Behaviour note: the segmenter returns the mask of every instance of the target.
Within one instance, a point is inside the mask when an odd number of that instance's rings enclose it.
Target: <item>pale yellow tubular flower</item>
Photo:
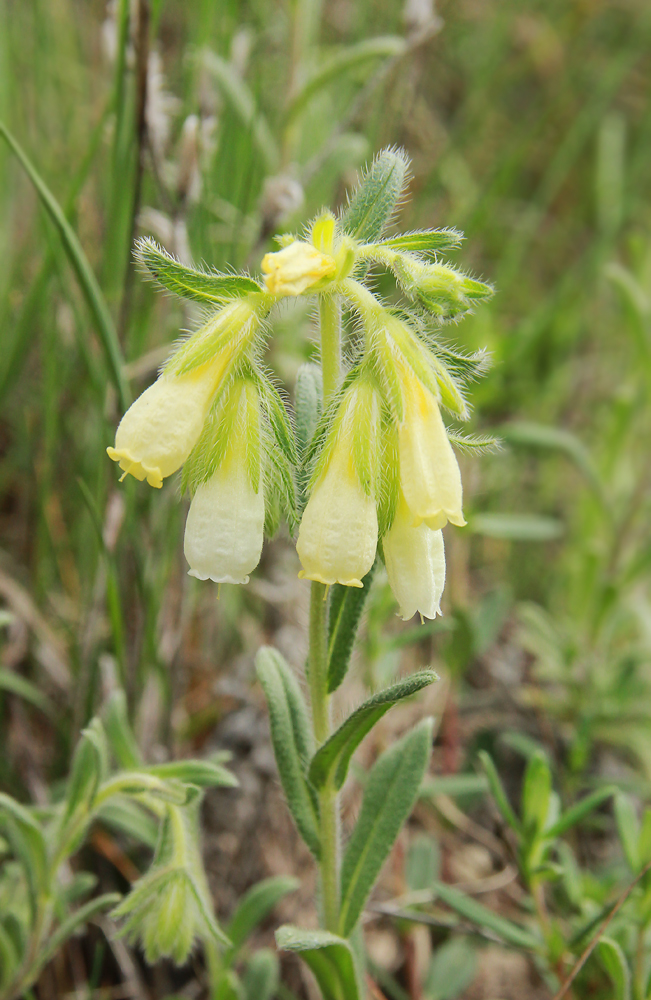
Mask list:
[[[261,267],[264,274],[266,287],[270,293],[280,296],[297,296],[325,277],[333,275],[336,270],[335,260],[330,255],[322,253],[311,244],[301,241],[294,241],[280,251],[266,254],[262,261]]]
[[[401,486],[408,506],[413,515],[415,527],[424,521],[430,529],[441,529],[448,521],[461,527],[466,523],[462,511],[462,486],[459,466],[446,432],[437,401],[411,370],[404,369],[402,382],[404,409],[403,421],[399,427],[399,453]]]
[[[418,612],[423,618],[434,619],[440,612],[440,602],[444,587],[446,567],[442,531],[429,529],[424,522],[415,527],[412,515],[402,493],[393,523],[383,540],[384,559],[390,585],[399,606],[401,619],[408,621]]]
[[[347,586],[362,587],[362,579],[371,568],[375,557],[378,527],[375,498],[364,492],[354,467],[350,446],[344,442],[338,442],[327,466],[314,487],[301,521],[297,545],[297,551],[303,568],[298,576],[329,585],[339,583]]]
[[[210,579],[218,583],[248,584],[250,574],[258,564],[262,551],[265,514],[265,503],[260,476],[260,487],[257,492],[252,487],[246,463],[245,448],[235,445],[209,481],[198,486],[192,500],[186,523],[184,545],[185,557],[190,566],[189,575],[202,580]]]
[[[124,415],[117,429],[114,447],[107,448],[108,457],[119,463],[121,469],[141,481],[145,479],[152,486],[161,488],[163,479],[177,471],[187,458],[199,437],[216,389],[221,379],[228,359],[223,355],[218,355],[210,361],[183,375],[171,376],[164,374],[139,397]]]

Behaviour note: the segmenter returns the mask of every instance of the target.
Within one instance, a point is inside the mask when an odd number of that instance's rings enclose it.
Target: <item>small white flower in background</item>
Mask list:
[[[181,103],[179,99],[165,89],[165,81],[160,53],[154,48],[149,54],[147,68],[147,97],[145,113],[146,117],[147,133],[156,157],[160,161],[165,153],[169,140],[171,126],[170,119],[180,111]]]
[[[130,474],[141,481],[145,479],[152,486],[160,488],[164,479],[177,471],[187,458],[199,437],[214,395],[224,369],[224,358],[220,354],[210,362],[184,375],[171,377],[164,374],[139,397],[124,415],[117,429],[114,447],[107,448],[108,456],[119,464],[125,475]]]
[[[185,556],[190,566],[189,575],[201,580],[209,579],[218,583],[246,584],[260,559],[263,543],[265,505],[260,454],[256,456],[255,483],[252,482],[248,446],[249,436],[256,431],[251,425],[251,419],[258,423],[257,400],[251,407],[246,386],[241,387],[237,404],[238,412],[225,454],[217,469],[209,479],[196,487],[186,522],[184,545]]]
[[[413,516],[401,494],[394,520],[382,543],[385,563],[389,582],[400,609],[400,615],[406,622],[418,612],[423,618],[434,619],[440,612],[440,604],[445,582],[445,558],[442,531],[429,529],[424,522],[414,528]]]
[[[402,18],[409,33],[417,35],[423,32],[434,33],[442,29],[443,20],[437,15],[434,0],[406,0],[403,10]]]
[[[260,208],[263,219],[263,225],[266,231],[272,232],[276,226],[281,225],[301,207],[304,201],[304,192],[300,182],[289,174],[283,174],[272,177],[267,177],[264,182],[260,204]]]
[[[399,441],[400,480],[405,499],[413,515],[415,527],[423,521],[432,529],[442,528],[448,521],[459,526],[465,525],[462,509],[462,482],[457,460],[447,435],[437,400],[410,369],[404,368],[402,383],[404,406],[404,418],[398,429]]]
[[[295,240],[281,250],[264,256],[261,267],[264,274],[266,287],[273,295],[288,295],[297,296],[325,277],[333,275],[336,270],[336,263],[333,257],[322,253],[312,245],[302,241]]]

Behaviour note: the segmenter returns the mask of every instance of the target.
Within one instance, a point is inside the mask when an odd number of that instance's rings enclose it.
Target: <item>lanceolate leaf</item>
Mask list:
[[[430,756],[433,723],[431,719],[425,719],[404,737],[383,753],[371,770],[365,789],[360,815],[347,847],[342,866],[341,891],[340,931],[345,938],[353,931],[369,895],[403,823],[408,817],[415,802]]]
[[[621,946],[614,939],[603,936],[598,943],[597,950],[600,959],[612,981],[615,991],[613,995],[613,1000],[630,1000],[631,994],[631,975],[627,961]]]
[[[156,281],[168,290],[182,297],[201,302],[220,304],[229,299],[240,297],[253,292],[261,292],[262,288],[252,278],[237,274],[223,274],[216,272],[200,271],[183,265],[159,246],[150,237],[138,241],[136,252],[137,258],[149,271]]]
[[[266,879],[253,886],[240,901],[227,929],[227,934],[231,942],[232,948],[228,955],[230,961],[235,954],[251,933],[265,918],[281,899],[288,894],[297,890],[301,883],[293,877],[278,876]]]
[[[309,771],[309,780],[318,788],[322,788],[332,776],[336,788],[340,789],[344,783],[351,757],[362,740],[384,714],[399,701],[411,696],[438,679],[436,672],[428,670],[416,673],[370,698],[355,711],[318,750],[311,763]]]
[[[287,800],[298,829],[313,854],[318,858],[320,851],[316,797],[306,778],[306,768],[311,755],[312,745],[306,707],[297,681],[281,654],[271,647],[262,647],[256,656],[256,671],[265,693],[269,709],[272,740],[280,777]]]
[[[464,238],[462,233],[457,230],[449,228],[445,229],[417,231],[400,235],[392,238],[383,240],[380,246],[405,252],[411,252],[426,255],[431,255],[458,247]]]
[[[44,836],[40,826],[27,809],[8,795],[0,792],[0,830],[9,842],[16,857],[22,863],[28,882],[32,907],[35,907],[38,896],[44,887],[47,871],[47,851]]]
[[[494,763],[492,759],[488,753],[484,751],[479,751],[479,758],[486,774],[490,787],[491,792],[502,816],[512,829],[519,833],[521,832],[521,824],[514,811],[509,801]]]
[[[352,197],[342,219],[343,228],[357,239],[369,242],[377,240],[388,223],[396,207],[404,186],[408,163],[408,158],[402,149],[386,149],[378,155]]]
[[[286,924],[276,931],[276,942],[279,950],[298,952],[309,967],[317,980],[324,1000],[360,1000],[360,989],[357,981],[352,950],[349,943],[342,938],[323,930],[303,930]]]
[[[347,672],[361,616],[370,588],[377,564],[377,559],[372,568],[362,581],[364,587],[348,587],[338,584],[333,585],[330,592],[328,620],[328,641],[327,664],[328,690],[331,694],[340,686]]]
[[[49,940],[47,945],[39,955],[34,973],[38,973],[74,933],[79,928],[93,917],[119,903],[122,897],[119,893],[111,892],[94,898],[73,912],[59,927]]]
[[[207,760],[192,759],[170,762],[145,768],[148,773],[164,779],[173,779],[202,787],[212,787],[216,786],[229,787],[237,787],[239,783],[234,775],[220,764]]]
[[[434,889],[439,898],[458,913],[475,924],[491,931],[506,943],[531,951],[538,951],[540,947],[539,941],[527,930],[491,910],[452,886],[442,883],[435,883]]]

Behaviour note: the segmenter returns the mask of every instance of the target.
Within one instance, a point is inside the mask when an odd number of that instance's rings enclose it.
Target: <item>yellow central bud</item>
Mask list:
[[[274,295],[288,295],[297,296],[323,278],[333,275],[336,270],[335,260],[330,255],[322,253],[309,243],[299,241],[295,241],[288,246],[277,252],[266,254],[262,261],[261,267],[264,274],[266,287]]]
[[[443,538],[441,530],[431,530],[424,522],[414,528],[413,517],[402,493],[393,523],[383,540],[383,550],[388,579],[400,609],[400,614],[404,621],[411,619],[418,611],[423,617],[434,619],[440,612],[440,602],[445,582],[445,559]]]
[[[437,401],[410,369],[404,368],[402,383],[405,416],[399,430],[400,481],[406,502],[413,515],[415,526],[424,521],[430,529],[441,529],[448,521],[462,527],[465,523],[462,511],[462,486],[459,466],[446,432]]]
[[[218,356],[211,361],[184,375],[175,377],[163,375],[138,398],[124,415],[117,429],[115,447],[106,448],[109,457],[120,465],[124,472],[157,488],[161,488],[163,479],[177,471],[187,458],[199,437],[218,384],[222,376],[226,360],[225,356]]]
[[[353,463],[349,442],[340,441],[336,445],[328,465],[315,485],[301,521],[297,545],[297,550],[303,569],[298,576],[326,584],[340,583],[347,586],[362,587],[362,579],[371,568],[375,557],[378,526],[375,499],[363,490]]]

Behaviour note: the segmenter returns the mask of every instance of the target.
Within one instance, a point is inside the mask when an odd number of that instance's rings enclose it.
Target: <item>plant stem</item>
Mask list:
[[[309,640],[309,684],[315,742],[320,745],[327,739],[331,730],[331,718],[330,699],[327,688],[326,626],[326,588],[322,583],[312,582],[311,589]],[[319,794],[321,855],[320,866],[322,901],[322,922],[326,929],[337,932],[339,907],[339,807],[337,793],[329,782]]]
[[[320,328],[324,405],[337,387],[341,371],[341,310],[340,301],[337,296],[324,296],[320,296]]]
[[[308,675],[313,727],[315,742],[320,745],[327,740],[331,731],[331,709],[327,673],[327,591],[324,583],[312,582],[311,590],[309,637]],[[333,784],[329,783],[319,792],[321,853],[320,864],[323,927],[332,932],[337,932],[339,913],[339,849],[340,833],[338,796]],[[324,405],[337,387],[341,368],[340,300],[332,296],[323,296],[320,301],[321,353]]]

